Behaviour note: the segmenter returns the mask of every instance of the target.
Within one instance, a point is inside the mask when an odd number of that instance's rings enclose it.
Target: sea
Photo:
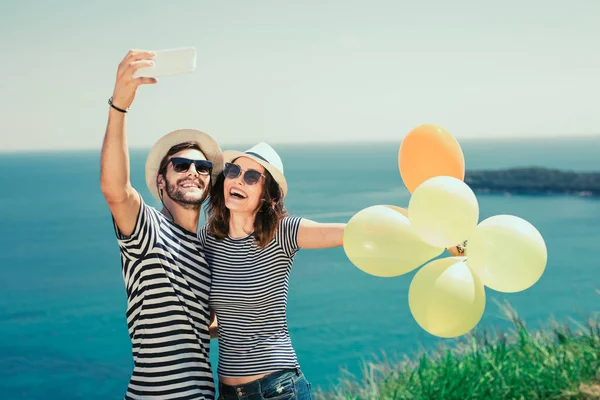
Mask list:
[[[0,261],[0,399],[123,399],[132,369],[131,347],[125,317],[126,297],[121,274],[119,253],[108,209],[99,188],[99,149],[91,151],[0,153]],[[408,305],[408,289],[415,272],[392,278],[378,278],[362,272],[349,261],[342,248],[299,251],[291,273],[288,307],[289,332],[302,369],[314,388],[326,390],[343,378],[361,380],[366,363],[415,357],[418,352],[456,343],[455,339],[441,339],[426,333],[412,318]],[[577,325],[600,311],[600,198],[538,195],[477,194],[481,220],[496,214],[510,214],[526,219],[540,231],[548,247],[548,262],[544,274],[536,284],[523,292],[507,294],[486,289],[487,305],[477,329],[510,331],[511,327],[499,305],[509,303],[531,329],[545,329],[552,319]],[[410,196],[402,183],[397,162],[399,142],[379,143],[275,145],[284,162],[290,192],[285,202],[290,213],[321,222],[346,222],[357,212],[372,205],[385,204],[407,207]],[[600,137],[576,138],[563,137],[554,139],[493,139],[461,140],[467,170],[538,166],[577,171],[600,171]],[[132,182],[149,204],[157,206],[145,186],[143,173],[147,149],[131,150]],[[218,343],[212,340],[211,359],[216,370]]]

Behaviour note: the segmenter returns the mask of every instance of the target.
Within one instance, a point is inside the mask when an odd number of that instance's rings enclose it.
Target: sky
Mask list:
[[[266,142],[281,143],[400,141],[410,130],[424,123],[439,124],[459,139],[600,135],[599,99],[600,87],[600,0],[557,1],[549,0],[459,1],[434,0],[426,1],[283,0],[177,1],[84,1],[60,0],[49,2],[23,0],[0,3],[1,94],[0,99],[0,151],[75,149],[101,149],[108,113],[107,101],[113,90],[117,67],[129,49],[160,50],[194,45],[197,52],[197,70],[190,74],[161,78],[156,85],[140,87],[127,118],[129,146],[148,148],[162,135],[178,128],[196,128],[211,134],[222,144]]]

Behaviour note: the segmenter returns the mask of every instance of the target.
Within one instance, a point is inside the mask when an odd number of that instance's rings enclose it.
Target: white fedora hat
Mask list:
[[[168,133],[157,141],[150,151],[146,161],[145,172],[146,183],[149,190],[156,199],[161,200],[157,188],[157,177],[161,161],[172,147],[179,144],[187,142],[197,143],[207,160],[213,162],[212,173],[212,181],[223,171],[223,155],[221,149],[216,141],[209,135],[201,131],[192,129],[180,129]]]
[[[224,162],[231,162],[240,157],[247,157],[257,162],[265,168],[271,175],[281,188],[284,197],[286,196],[288,188],[284,173],[283,163],[277,152],[269,145],[267,143],[261,142],[244,152],[233,150],[227,150],[223,152],[223,156]]]

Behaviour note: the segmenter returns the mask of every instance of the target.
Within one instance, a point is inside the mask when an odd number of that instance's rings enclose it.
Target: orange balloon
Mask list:
[[[438,176],[450,176],[464,181],[465,173],[465,164],[463,152],[457,140],[449,133],[439,126],[429,124],[419,126],[408,133],[401,144],[398,156],[398,162],[401,178],[411,194],[421,184],[431,178]]]

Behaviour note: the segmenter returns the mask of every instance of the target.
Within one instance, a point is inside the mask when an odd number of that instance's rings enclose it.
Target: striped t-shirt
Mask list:
[[[129,237],[122,236],[115,225],[119,245],[121,252],[122,270],[127,296],[127,322],[132,345],[134,368],[127,390],[126,399],[213,399],[215,391],[209,356],[210,346],[209,324],[210,316],[208,305],[210,286],[210,271],[206,263],[196,234],[188,231],[169,220],[155,209],[142,202],[134,230]]]
[[[212,283],[210,295],[210,306],[217,315],[219,338],[219,353],[218,372],[219,376],[234,377],[249,376],[282,369],[299,367],[288,331],[286,313],[289,277],[294,256],[298,250],[297,236],[301,218],[295,217],[285,217],[281,221],[274,237],[265,249],[260,249],[251,235],[240,239],[226,238],[220,242],[207,233],[206,226],[201,229],[199,236],[204,245],[206,259],[212,271]]]

